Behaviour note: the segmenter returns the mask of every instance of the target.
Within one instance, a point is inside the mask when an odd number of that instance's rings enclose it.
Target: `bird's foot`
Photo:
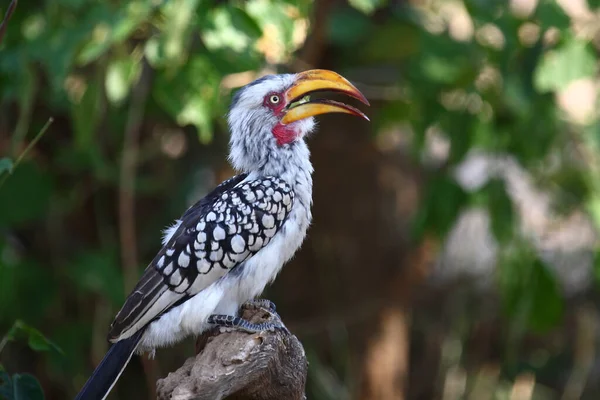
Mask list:
[[[282,331],[288,334],[290,333],[276,313],[271,315],[271,319],[267,322],[259,323],[254,323],[246,320],[240,317],[228,315],[216,314],[210,315],[208,319],[208,323],[219,327],[232,328],[250,333],[259,333],[265,331]]]
[[[274,314],[276,314],[276,306],[271,300],[260,298],[262,299],[253,299],[246,302],[241,306],[242,310],[251,309],[264,309],[269,311]]]

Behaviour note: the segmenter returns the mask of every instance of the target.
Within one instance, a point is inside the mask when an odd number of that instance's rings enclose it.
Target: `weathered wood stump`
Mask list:
[[[251,334],[239,331],[226,331],[215,329],[201,334],[196,343],[196,356],[190,358],[176,371],[157,381],[157,399],[162,400],[218,400],[222,399],[237,400],[305,400],[305,387],[307,372],[307,362],[303,346],[294,335],[278,330]],[[248,309],[243,311],[243,318],[255,323],[261,323],[273,319],[279,321],[278,316],[273,316],[265,309]]]

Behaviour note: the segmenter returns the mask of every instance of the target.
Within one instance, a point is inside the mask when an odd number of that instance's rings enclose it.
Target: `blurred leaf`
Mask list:
[[[13,166],[13,162],[10,158],[6,157],[4,157],[0,159],[0,174],[7,173],[11,173],[12,171]]]
[[[593,10],[598,9],[596,8],[600,7],[600,0],[587,0],[588,6]]]
[[[541,91],[556,91],[564,89],[573,81],[583,78],[593,77],[596,72],[596,58],[589,44],[585,41],[570,37],[561,46],[545,54],[542,59],[535,72],[534,81],[536,88]]]
[[[451,84],[456,82],[461,76],[463,72],[463,64],[456,62],[458,60],[452,60],[439,57],[433,54],[429,54],[424,57],[420,65],[423,74],[431,81],[444,84]]]
[[[329,22],[327,26],[328,30],[328,40],[333,44],[342,47],[351,47],[356,45],[364,38],[368,38],[372,27],[371,21],[363,14],[351,8],[341,8],[331,13]]]
[[[547,177],[552,184],[555,195],[552,200],[553,207],[562,213],[567,213],[577,207],[580,207],[588,198],[592,192],[588,179],[585,171],[575,167],[567,166],[563,166]]]
[[[12,377],[14,400],[44,400],[44,394],[40,384],[36,378],[32,375],[28,374],[16,374]]]
[[[360,49],[361,53],[361,58],[368,62],[374,63],[379,62],[404,62],[419,52],[419,37],[420,33],[417,28],[411,25],[394,23],[389,23],[380,25],[369,33],[367,37],[368,41],[362,45]]]
[[[564,306],[562,296],[556,279],[546,266],[535,255],[520,251],[510,257],[502,263],[499,269],[502,298],[504,309],[508,316],[517,324],[521,324],[525,327],[535,332],[542,333],[554,328],[561,320]]]
[[[35,351],[55,351],[61,354],[63,353],[61,349],[53,342],[46,337],[40,332],[36,329],[21,322],[20,321],[19,327],[22,331],[28,335],[28,344],[31,349]]]
[[[68,268],[69,276],[79,288],[87,292],[95,293],[109,299],[113,305],[117,306],[121,305],[124,300],[123,285],[123,275],[121,271],[118,267],[119,264],[114,251],[90,251],[79,254]]]
[[[254,40],[259,39],[263,35],[263,31],[256,21],[244,10],[240,8],[231,6],[227,8],[230,15],[231,21],[233,26],[244,33],[249,37]]]
[[[17,320],[13,325],[5,337],[7,341],[12,341],[18,339],[19,336],[24,336],[27,338],[29,347],[35,351],[45,352],[53,350],[58,353],[63,354],[62,350],[57,345],[47,338],[40,332],[36,329],[19,320]]]
[[[76,146],[81,149],[87,148],[91,147],[94,135],[100,119],[100,108],[102,91],[101,86],[97,79],[92,79],[85,84],[81,98],[73,101],[71,105],[71,114]]]
[[[151,2],[139,1],[134,2],[127,2],[118,7],[111,4],[101,2],[94,5],[91,12],[86,14],[88,18],[81,24],[89,26],[88,31],[91,31],[91,35],[87,34],[87,40],[77,55],[76,62],[80,65],[85,65],[95,61],[109,50],[113,45],[124,42],[142,22],[148,18],[154,6]]]
[[[507,192],[504,180],[495,178],[490,180],[483,190],[486,192],[488,200],[488,208],[491,219],[491,229],[496,239],[500,243],[506,243],[513,238],[515,222],[515,215],[512,201]]]
[[[181,126],[191,124],[196,127],[200,141],[206,143],[212,139],[212,120],[215,107],[218,103],[219,85],[218,73],[211,64],[209,60],[201,56],[197,56],[192,59],[174,77],[163,74],[158,75],[155,80],[153,95],[157,102],[174,117],[177,123]]]
[[[570,17],[565,13],[563,8],[558,3],[556,0],[541,0],[537,7],[535,14],[543,30],[545,30],[554,27],[560,30],[563,30],[569,28],[571,21]]]
[[[7,372],[3,370],[0,365],[0,400],[43,400],[45,397],[39,381],[32,375],[28,374],[14,374],[11,378]]]
[[[16,168],[0,189],[0,225],[4,225],[21,226],[26,223],[34,221],[42,216],[46,211],[53,189],[53,181],[52,176],[49,171],[43,171],[35,164],[31,162],[24,162],[17,168]]]
[[[135,83],[139,78],[141,70],[141,65],[140,60],[131,57],[114,60],[108,67],[105,82],[106,92],[108,100],[114,104],[118,104],[122,103]]]
[[[415,220],[413,227],[413,233],[416,237],[421,238],[425,232],[431,232],[439,237],[443,237],[450,231],[463,207],[467,204],[468,196],[466,192],[451,177],[444,175],[434,176],[428,183],[426,195]]]
[[[228,48],[240,53],[249,48],[253,39],[256,40],[262,36],[262,31],[260,27],[253,18],[244,11],[235,7],[219,7],[210,12],[210,17],[211,27],[203,27],[202,32],[203,41],[210,50],[214,50]]]
[[[13,384],[12,380],[10,376],[7,372],[3,370],[2,366],[0,364],[0,400],[10,400],[14,399],[13,388]]]
[[[384,6],[387,2],[387,0],[349,0],[349,3],[355,8],[367,14],[371,14],[378,8]]]

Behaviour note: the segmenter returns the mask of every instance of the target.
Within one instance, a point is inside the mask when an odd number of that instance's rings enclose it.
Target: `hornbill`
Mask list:
[[[198,335],[212,326],[228,326],[252,332],[276,328],[272,323],[253,324],[237,316],[240,306],[251,303],[275,277],[282,267],[294,254],[302,243],[311,220],[312,190],[312,167],[305,138],[315,127],[314,116],[327,113],[347,113],[369,120],[360,110],[342,103],[324,99],[311,99],[310,95],[318,91],[330,91],[342,93],[369,105],[364,95],[346,79],[334,72],[326,70],[311,70],[296,74],[269,75],[256,80],[243,87],[234,95],[228,116],[230,135],[229,161],[240,174],[223,182],[205,197],[189,208],[165,233],[160,250],[145,271],[111,325],[108,338],[112,346],[76,398],[90,400],[105,399],[134,353],[153,352],[157,348],[171,345],[189,336]]]

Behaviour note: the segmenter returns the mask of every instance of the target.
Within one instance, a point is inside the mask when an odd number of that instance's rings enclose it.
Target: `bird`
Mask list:
[[[161,248],[147,267],[110,326],[108,340],[113,344],[78,394],[75,400],[94,400],[106,398],[134,354],[154,353],[156,349],[170,346],[190,336],[196,336],[213,327],[225,326],[252,332],[281,327],[268,322],[256,324],[242,319],[237,313],[243,305],[264,304],[265,299],[257,298],[302,245],[312,218],[312,167],[306,137],[316,129],[315,116],[329,113],[344,113],[370,120],[362,111],[344,103],[314,96],[316,92],[330,91],[349,96],[369,106],[368,99],[349,81],[332,70],[312,69],[298,73],[265,75],[239,89],[233,96],[227,117],[230,134],[228,160],[238,174],[216,186],[210,193],[187,209],[180,218],[164,231]],[[270,309],[274,310],[273,304],[267,301]]]

